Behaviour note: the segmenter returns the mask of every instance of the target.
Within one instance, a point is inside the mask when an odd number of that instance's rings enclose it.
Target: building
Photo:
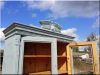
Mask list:
[[[73,71],[73,63],[71,55],[71,46],[77,46],[92,45],[93,49],[93,54],[94,61],[93,59],[94,65],[93,63],[94,73],[97,74],[98,74],[99,71],[97,61],[96,51],[95,46],[96,46],[94,42],[93,43],[89,42],[85,42],[75,43],[77,42],[71,43],[72,42],[73,42],[74,37],[66,35],[64,35],[59,32],[60,30],[59,26],[53,25],[55,27],[51,27],[50,25],[45,25],[46,24],[48,24],[47,20],[46,23],[43,25],[42,24],[42,28],[38,28],[33,26],[23,25],[25,24],[14,23],[12,24],[3,31],[5,35],[5,45],[4,56],[2,70],[2,74],[36,74],[34,75],[41,74],[57,74],[55,75],[62,74],[64,75],[69,74],[75,74],[71,71]],[[46,28],[43,27],[47,26],[45,27],[49,26],[50,27],[50,29]],[[94,64],[97,64],[96,67]],[[56,29],[57,27],[57,31]]]
[[[13,23],[3,31],[5,35],[5,50],[3,64],[2,74],[67,74],[67,67],[68,69],[67,62],[66,45],[71,42],[73,41],[74,37],[69,36],[61,34],[60,32],[56,32],[54,31],[41,28],[33,27],[35,26],[30,26],[22,24],[17,23]]]
[[[41,28],[54,31],[57,32],[61,32],[61,26],[58,24],[48,20],[42,20],[41,22],[40,20]]]

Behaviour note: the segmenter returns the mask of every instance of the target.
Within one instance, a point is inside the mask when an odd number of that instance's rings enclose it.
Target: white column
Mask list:
[[[57,40],[55,39],[51,44],[51,68],[52,74],[56,74],[57,75],[58,73],[57,60]]]
[[[25,41],[21,40],[20,49],[20,54],[19,61],[19,65],[18,74],[23,74],[23,65],[24,53],[24,42]]]

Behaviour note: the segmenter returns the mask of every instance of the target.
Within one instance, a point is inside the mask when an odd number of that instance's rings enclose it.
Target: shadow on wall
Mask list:
[[[0,50],[0,75],[2,71],[2,67],[3,59],[3,55],[4,51],[2,50]]]

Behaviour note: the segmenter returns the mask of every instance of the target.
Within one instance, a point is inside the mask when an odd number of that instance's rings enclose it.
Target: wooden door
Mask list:
[[[68,74],[74,74],[73,70],[74,72],[73,65],[73,60],[72,51],[72,47],[79,46],[91,46],[92,50],[92,55],[93,65],[92,69],[93,67],[93,74],[99,74],[99,64],[98,59],[99,61],[96,48],[96,43],[94,42],[80,42],[78,43],[74,42],[76,43],[71,43],[68,45],[67,45],[66,49],[67,47],[66,51],[67,49],[67,55],[68,65],[67,63],[68,67]]]

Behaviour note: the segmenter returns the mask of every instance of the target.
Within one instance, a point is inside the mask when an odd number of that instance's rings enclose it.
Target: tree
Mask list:
[[[96,41],[97,39],[97,38],[95,33],[91,33],[87,38],[87,41]],[[91,46],[87,47],[87,49],[90,53],[91,51],[91,47],[89,47]]]
[[[94,33],[92,33],[87,37],[87,41],[96,41],[97,39],[96,34]]]
[[[79,50],[78,46],[74,47],[73,48],[74,53],[75,52],[79,52]]]

